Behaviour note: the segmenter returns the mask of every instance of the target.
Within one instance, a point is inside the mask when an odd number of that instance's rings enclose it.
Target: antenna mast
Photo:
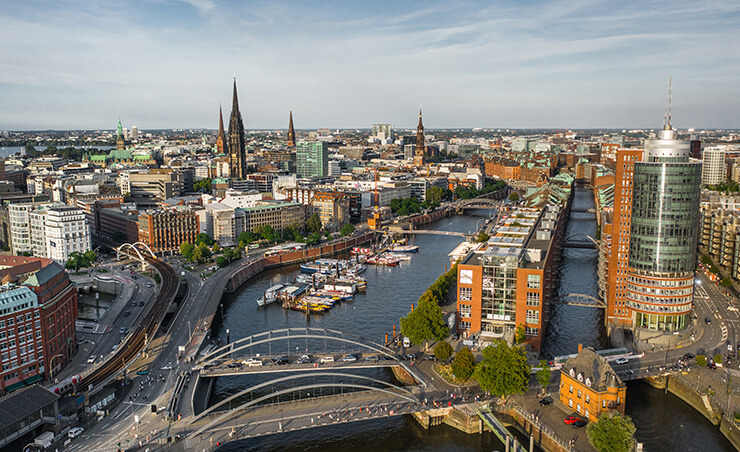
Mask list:
[[[671,129],[671,106],[672,98],[671,100],[672,86],[672,77],[669,78],[669,83],[667,97],[666,112],[664,116],[664,123],[663,127],[666,131]]]

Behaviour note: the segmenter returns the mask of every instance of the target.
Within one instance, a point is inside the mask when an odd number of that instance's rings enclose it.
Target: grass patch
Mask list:
[[[451,368],[451,364],[438,363],[434,365],[435,371],[447,382],[454,385],[461,385],[466,383],[470,381],[470,379],[464,380],[460,378],[454,377]]]

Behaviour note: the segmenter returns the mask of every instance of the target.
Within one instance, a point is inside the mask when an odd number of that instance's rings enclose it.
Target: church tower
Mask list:
[[[246,161],[245,146],[244,127],[241,115],[239,109],[235,76],[234,78],[232,108],[229,125],[228,156],[229,161],[230,177],[233,178],[243,179],[246,175]]]
[[[415,166],[419,167],[424,166],[425,162],[425,157],[426,151],[425,147],[424,128],[422,122],[422,111],[420,107],[419,120],[417,128],[417,134],[415,154],[414,158],[414,162]]]
[[[219,125],[218,134],[216,142],[216,148],[218,154],[222,154],[226,153],[227,141],[225,132],[224,128],[222,110],[221,105],[219,108]]]
[[[125,148],[125,138],[123,132],[121,121],[119,116],[119,118],[117,127],[116,140],[116,149],[119,150],[124,150]]]
[[[295,143],[296,143],[294,127],[292,113],[292,108],[290,111],[289,122],[289,124],[287,136],[287,141],[286,143],[287,147],[295,147]]]

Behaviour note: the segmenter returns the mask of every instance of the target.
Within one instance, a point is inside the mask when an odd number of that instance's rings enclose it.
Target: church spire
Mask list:
[[[287,137],[287,141],[286,145],[289,147],[295,147],[295,134],[292,113],[292,109],[290,109],[289,120],[289,124]]]
[[[239,110],[237,91],[236,82],[236,78],[234,75],[233,88],[232,111],[232,114],[236,113],[240,113]]]
[[[216,145],[217,154],[221,154],[225,153],[225,149],[227,145],[226,133],[224,127],[222,109],[221,104],[219,107],[219,125],[217,138]]]
[[[424,129],[422,121],[422,111],[420,106],[419,116],[419,120],[417,128],[417,135],[414,162],[417,167],[421,167],[425,164],[426,150],[425,142]]]
[[[423,131],[424,128],[422,122],[422,109],[420,105],[419,116],[419,120],[417,128],[417,134],[419,131]]]

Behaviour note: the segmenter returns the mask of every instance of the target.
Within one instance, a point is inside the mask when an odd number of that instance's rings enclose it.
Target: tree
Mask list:
[[[311,233],[316,232],[320,232],[323,226],[320,218],[318,214],[315,213],[309,217],[306,221],[305,226],[308,232]]]
[[[725,288],[731,288],[733,284],[731,278],[727,277],[723,277],[719,285]]]
[[[341,229],[340,231],[340,235],[343,236],[347,236],[353,234],[355,231],[355,227],[351,224],[350,223],[346,223]]]
[[[512,394],[521,394],[528,389],[530,368],[526,361],[524,349],[518,346],[510,347],[502,340],[496,340],[493,345],[485,348],[482,353],[484,359],[476,366],[475,375],[482,389],[497,397],[507,397]]]
[[[180,254],[187,260],[191,260],[192,258],[193,252],[195,248],[194,245],[191,244],[187,242],[182,242],[180,246]]]
[[[412,311],[406,316],[400,319],[401,333],[415,343],[427,342],[431,340],[441,341],[447,337],[449,333],[449,328],[443,320],[443,313],[437,301],[429,294],[426,292],[419,299],[417,308]]]
[[[309,246],[313,246],[319,244],[321,240],[321,236],[319,232],[314,232],[310,234],[309,235],[306,240],[306,244]]]
[[[212,179],[208,178],[205,178],[198,181],[193,184],[193,187],[196,192],[200,192],[202,190],[203,192],[210,193],[212,188]]]
[[[512,191],[508,198],[510,202],[515,202],[519,201],[520,197],[517,191]]]
[[[515,340],[517,344],[521,344],[525,342],[526,340],[526,331],[523,325],[519,324],[516,328],[515,333]]]
[[[472,376],[476,368],[474,356],[468,347],[463,347],[455,356],[454,360],[451,366],[452,371],[454,376],[462,380],[466,380]]]
[[[253,232],[249,231],[246,231],[239,234],[238,238],[238,242],[242,242],[246,245],[251,243],[257,239],[257,237]]]
[[[615,415],[611,417],[605,413],[599,416],[598,422],[588,424],[587,431],[589,441],[596,450],[600,452],[628,452],[632,450],[636,428],[629,416]]]
[[[721,354],[717,353],[717,355],[716,353],[713,359],[713,362],[716,364],[721,364],[722,362],[722,358]]]
[[[547,385],[549,384],[551,377],[551,372],[550,368],[548,364],[545,360],[540,360],[538,367],[539,368],[536,373],[536,377],[538,382],[541,386],[543,390],[543,394],[547,392]]]
[[[434,348],[434,354],[439,360],[444,361],[448,360],[452,356],[453,350],[452,346],[446,341],[440,341]]]
[[[711,263],[711,258],[706,255],[702,255],[700,259],[701,262],[705,265],[710,265]]]
[[[480,231],[475,238],[476,242],[480,243],[488,241],[490,238],[490,236],[486,233],[484,231]]]
[[[209,247],[213,245],[215,241],[207,234],[205,233],[200,233],[196,238],[196,245],[200,243],[202,243]]]
[[[215,242],[212,247],[212,252],[215,254],[219,253],[221,250],[221,249],[217,242]]]
[[[265,224],[259,228],[258,232],[261,238],[269,242],[277,241],[278,237],[278,234],[271,225]]]
[[[698,366],[705,367],[707,366],[707,362],[706,357],[705,355],[697,355],[695,359]]]

